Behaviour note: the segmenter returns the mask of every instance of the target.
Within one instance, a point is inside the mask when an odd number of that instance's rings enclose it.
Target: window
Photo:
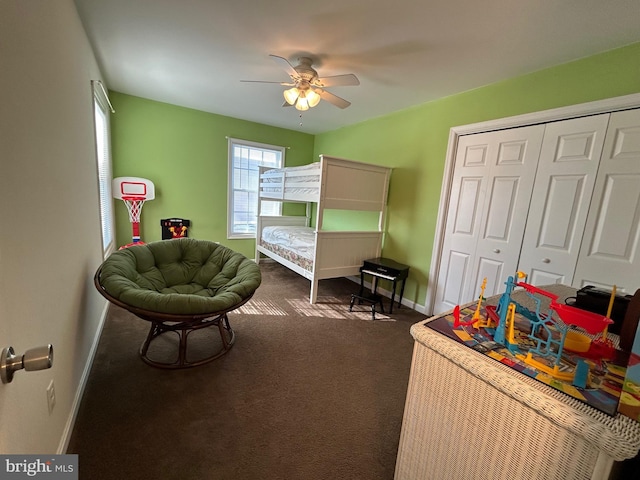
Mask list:
[[[281,168],[284,164],[284,152],[286,148],[236,139],[229,139],[229,173],[227,238],[254,238],[256,234],[258,207],[259,177],[259,167]],[[262,215],[281,215],[281,202],[269,201],[262,203]]]
[[[101,85],[96,82],[92,82],[94,86],[94,114],[96,145],[96,151],[98,175],[100,213],[102,240],[103,253],[105,257],[113,248],[114,243],[113,212],[113,204],[111,188],[111,182],[112,178],[111,169],[111,151],[110,142],[109,111],[110,105]]]

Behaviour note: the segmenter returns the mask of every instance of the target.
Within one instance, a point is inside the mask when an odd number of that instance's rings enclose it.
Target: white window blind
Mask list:
[[[285,147],[276,146],[235,139],[229,139],[229,178],[228,201],[228,238],[238,238],[255,237],[257,221],[259,184],[259,167],[281,168],[284,164]],[[262,215],[281,215],[281,202],[264,201],[262,205]]]
[[[105,256],[113,249],[114,243],[114,235],[113,202],[111,188],[112,173],[111,172],[111,156],[110,139],[109,116],[109,104],[100,86],[96,86],[94,81],[94,113],[96,148],[97,167],[98,173],[99,197],[102,242],[103,252]]]

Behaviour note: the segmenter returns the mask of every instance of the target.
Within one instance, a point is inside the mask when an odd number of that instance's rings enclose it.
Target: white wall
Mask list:
[[[12,345],[18,354],[32,347],[51,343],[54,347],[54,363],[52,369],[35,372],[17,371],[11,384],[0,384],[0,453],[64,453],[73,420],[73,414],[94,343],[100,330],[106,305],[93,286],[92,276],[102,259],[99,220],[98,193],[93,130],[91,79],[100,79],[99,70],[72,0],[0,0],[0,348]],[[52,414],[48,412],[45,390],[52,378],[56,384],[57,404]]]

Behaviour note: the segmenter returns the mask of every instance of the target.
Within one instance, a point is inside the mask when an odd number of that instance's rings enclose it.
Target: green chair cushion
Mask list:
[[[261,273],[257,264],[243,255],[215,242],[183,238],[132,246],[113,253],[102,263],[99,281],[104,290],[111,296],[127,305],[158,313],[193,315],[228,311],[251,296],[261,283]]]

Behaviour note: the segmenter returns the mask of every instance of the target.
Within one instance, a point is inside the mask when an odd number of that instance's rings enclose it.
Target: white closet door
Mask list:
[[[603,287],[617,286],[618,291],[633,294],[640,284],[640,109],[613,113],[612,112],[588,217],[583,241],[579,256],[573,283],[574,286],[595,285]]]
[[[503,272],[515,272],[518,260],[543,132],[545,126],[539,125],[461,137],[458,144],[443,250],[439,271],[434,312],[442,312],[477,298],[482,278],[486,276],[488,280],[485,295],[491,295],[503,290]]]
[[[609,114],[561,121],[547,124],[545,131],[518,269],[527,273],[529,284],[542,285],[557,283],[571,284],[576,265],[604,142]]]

